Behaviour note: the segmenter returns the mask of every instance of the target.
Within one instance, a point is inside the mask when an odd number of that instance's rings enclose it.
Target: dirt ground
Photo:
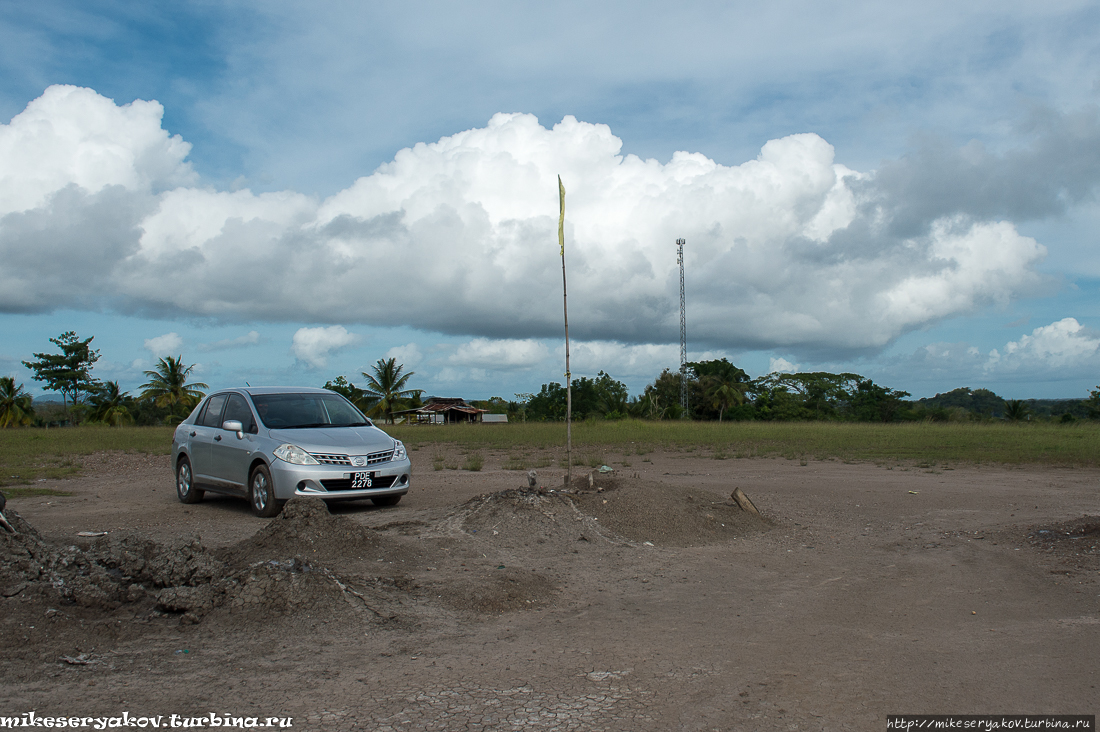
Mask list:
[[[563,467],[540,467],[534,492],[511,455],[486,453],[482,472],[456,470],[463,456],[427,447],[414,452],[413,488],[397,507],[294,501],[275,520],[254,519],[243,500],[213,497],[190,507],[176,501],[168,457],[108,453],[87,458],[84,478],[40,483],[73,494],[9,499],[6,513],[21,533],[0,535],[0,715],[151,715],[292,717],[295,730],[884,730],[887,714],[1093,714],[1098,711],[1100,674],[1100,470],[883,465],[770,459],[722,460],[692,451],[603,456],[616,472],[597,477],[594,490],[562,494]],[[764,516],[745,514],[729,497],[740,486]],[[547,464],[553,455],[534,453],[527,462]]]

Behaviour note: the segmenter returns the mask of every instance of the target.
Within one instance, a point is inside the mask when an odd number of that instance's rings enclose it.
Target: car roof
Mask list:
[[[239,387],[234,390],[245,392],[250,395],[283,394],[314,393],[332,394],[335,393],[327,389],[314,387],[306,387],[284,386],[272,387]]]

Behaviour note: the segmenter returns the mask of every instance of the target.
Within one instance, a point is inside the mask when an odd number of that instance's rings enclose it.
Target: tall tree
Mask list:
[[[910,396],[908,392],[886,388],[875,384],[872,380],[860,378],[855,391],[850,395],[849,402],[850,417],[862,421],[873,421],[890,422],[894,420],[902,409],[904,405],[903,398]]]
[[[84,397],[96,390],[99,386],[90,374],[95,362],[99,359],[99,351],[89,348],[94,336],[81,341],[73,331],[69,331],[49,340],[61,349],[61,354],[34,353],[34,361],[23,361],[22,364],[34,372],[33,380],[45,382],[47,390],[61,393],[66,410],[68,410],[70,401],[74,406],[80,405]]]
[[[152,400],[157,406],[170,408],[174,413],[192,408],[206,395],[200,390],[210,388],[207,384],[200,382],[186,383],[194,367],[194,364],[184,367],[181,354],[175,358],[167,357],[159,359],[155,370],[145,371],[144,375],[150,380],[141,386],[143,391],[140,398]]]
[[[324,388],[342,395],[355,405],[360,408],[365,410],[367,403],[366,393],[351,382],[341,375],[334,380],[324,383]]]
[[[558,420],[564,420],[566,405],[566,388],[556,382],[542,385],[539,393],[531,395],[527,401],[526,410],[531,419],[539,421]]]
[[[386,421],[392,423],[394,410],[403,407],[406,399],[416,396],[420,390],[404,389],[408,381],[416,372],[402,373],[404,366],[396,364],[396,358],[386,360],[380,359],[372,368],[373,374],[362,372],[367,381],[364,393],[367,398],[375,400],[370,412],[385,415]]]
[[[4,428],[29,424],[33,415],[32,397],[24,389],[22,384],[16,385],[13,377],[0,377],[0,428]]]
[[[128,393],[122,392],[116,380],[105,383],[89,400],[92,408],[90,418],[120,427],[124,424],[131,424],[134,420],[127,403],[132,401]]]
[[[595,388],[598,401],[598,412],[608,419],[619,419],[628,417],[630,408],[628,387],[623,383],[614,379],[601,370],[595,381]]]

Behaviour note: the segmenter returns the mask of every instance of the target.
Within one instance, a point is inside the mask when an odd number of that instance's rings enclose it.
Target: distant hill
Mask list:
[[[929,398],[923,398],[913,402],[914,406],[930,409],[959,407],[972,413],[999,418],[1004,415],[1005,401],[1002,397],[987,389],[972,389],[963,387]],[[1025,399],[1026,403],[1034,416],[1042,418],[1057,417],[1067,413],[1079,418],[1088,418],[1088,411],[1081,399]]]
[[[914,406],[923,406],[927,408],[948,408],[959,407],[973,413],[996,417],[1003,416],[1005,399],[986,389],[971,389],[967,387],[962,387],[946,393],[938,394],[934,397],[920,399],[914,402]]]

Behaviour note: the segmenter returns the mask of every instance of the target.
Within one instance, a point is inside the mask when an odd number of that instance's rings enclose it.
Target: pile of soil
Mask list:
[[[509,489],[471,499],[458,510],[462,530],[498,548],[517,549],[547,544],[546,550],[569,551],[579,535],[597,533],[591,519],[577,512],[570,493],[530,489]]]
[[[281,513],[270,521],[254,535],[218,553],[225,561],[235,567],[247,566],[259,561],[284,561],[298,557],[314,566],[324,566],[334,569],[346,567],[349,561],[391,561],[396,553],[405,558],[408,552],[376,531],[360,525],[345,517],[332,515],[324,501],[310,498],[295,498],[288,502]]]
[[[699,546],[730,541],[768,530],[774,524],[768,518],[743,511],[732,499],[716,500],[715,494],[702,490],[666,485],[636,479],[607,481],[605,489],[579,491],[574,497],[579,510],[595,518],[601,526],[633,542],[649,542],[657,546],[676,547]]]
[[[463,527],[469,533],[491,531],[497,544],[515,547],[547,543],[566,546],[577,540],[579,531],[585,541],[597,536],[609,541],[648,542],[654,545],[672,547],[699,546],[725,542],[769,530],[775,523],[765,516],[744,512],[733,499],[719,500],[713,493],[696,489],[666,485],[634,478],[616,477],[595,473],[590,484],[588,474],[573,478],[573,489],[565,491],[548,491],[544,489],[511,489],[479,497],[465,503]]]
[[[395,579],[370,578],[353,582],[311,559],[329,560],[352,553],[374,556],[383,550],[371,531],[329,514],[324,502],[298,499],[289,502],[282,516],[237,546],[217,552],[206,549],[196,537],[166,545],[133,533],[100,538],[86,547],[51,545],[17,513],[9,510],[6,515],[18,534],[3,533],[0,542],[0,597],[21,599],[31,617],[48,605],[116,610],[124,606],[145,617],[177,616],[183,624],[196,623],[216,609],[263,618],[310,609],[336,612],[343,607],[380,618],[392,618],[392,613],[377,608],[394,604],[379,595],[410,589]]]

